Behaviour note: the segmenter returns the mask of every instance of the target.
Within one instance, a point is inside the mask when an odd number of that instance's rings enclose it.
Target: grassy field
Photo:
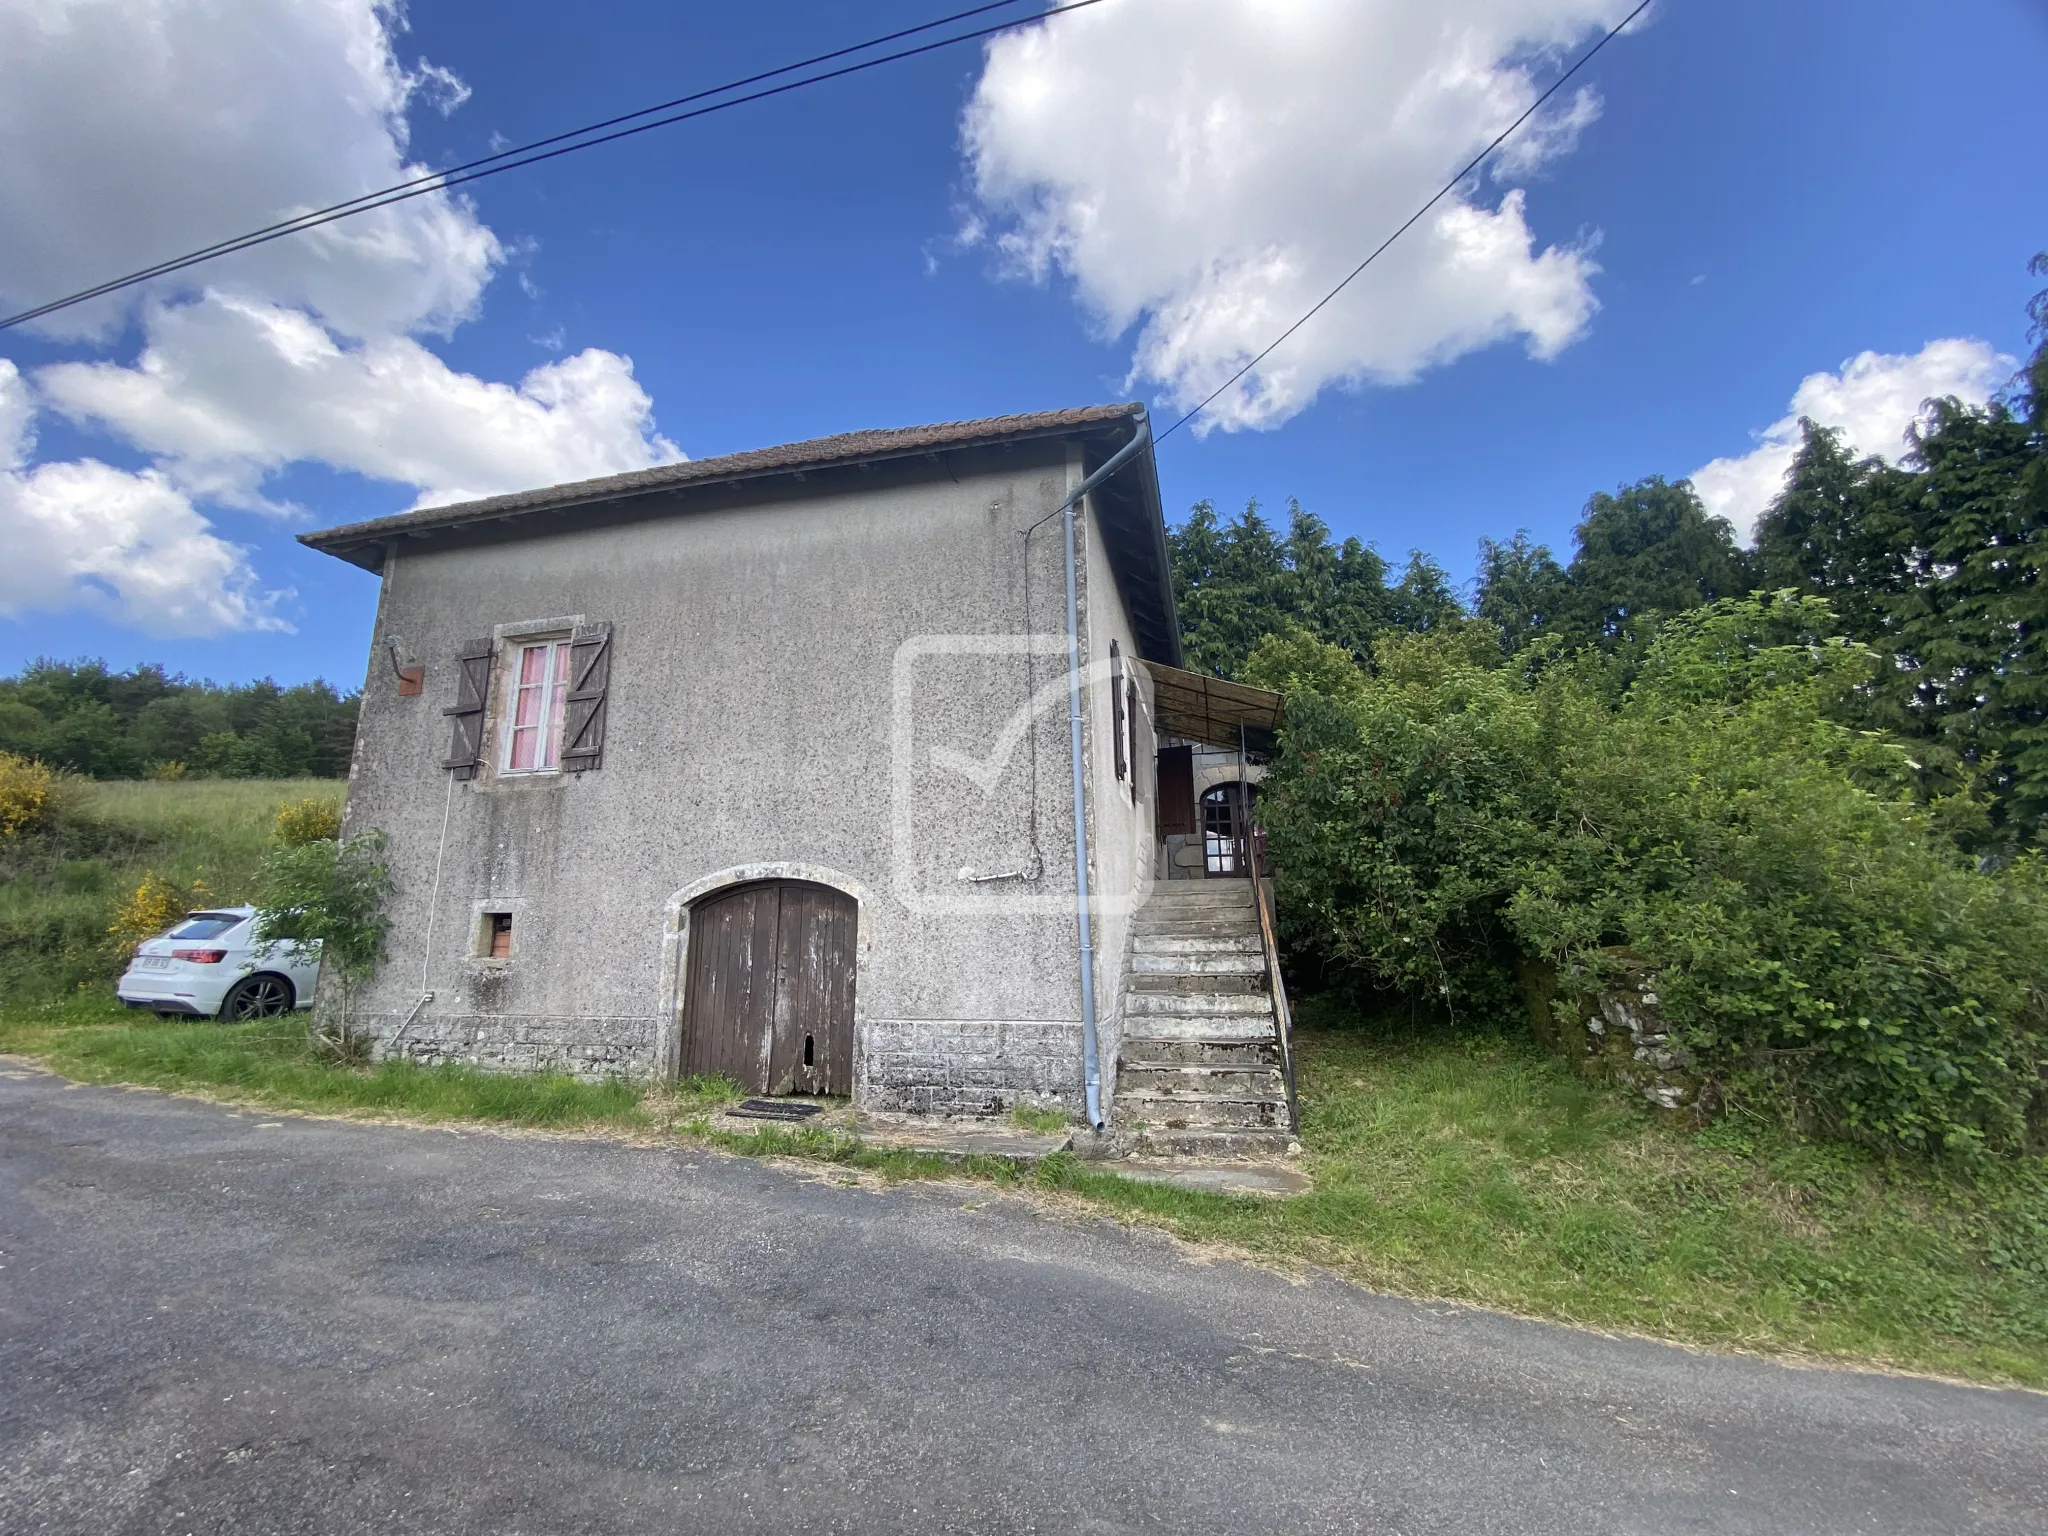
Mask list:
[[[1996,1167],[1971,1180],[1803,1142],[1776,1128],[1725,1123],[1691,1134],[1658,1123],[1624,1099],[1580,1083],[1562,1065],[1521,1040],[1390,1039],[1325,1012],[1301,1035],[1304,1165],[1316,1188],[1287,1202],[1218,1196],[1135,1182],[1063,1154],[1029,1171],[989,1158],[963,1166],[866,1146],[847,1134],[769,1127],[749,1137],[711,1131],[706,1114],[735,1094],[716,1080],[658,1087],[387,1064],[352,1068],[310,1049],[297,1023],[239,1026],[139,1022],[90,995],[0,1010],[0,1051],[31,1056],[76,1079],[147,1084],[285,1109],[596,1131],[653,1140],[708,1141],[729,1152],[822,1159],[889,1178],[968,1178],[1150,1224],[1266,1262],[1318,1265],[1375,1288],[1702,1345],[1919,1370],[1982,1381],[2048,1386],[2048,1165],[2041,1159]]]
[[[340,799],[343,787],[335,780],[220,780],[167,782],[68,782],[62,790],[63,812],[48,829],[0,840],[0,997],[16,1002],[54,998],[113,979],[126,959],[125,947],[109,940],[107,927],[147,871],[187,890],[201,885],[207,902],[230,904],[246,899],[248,883],[269,842],[278,806],[309,797]]]

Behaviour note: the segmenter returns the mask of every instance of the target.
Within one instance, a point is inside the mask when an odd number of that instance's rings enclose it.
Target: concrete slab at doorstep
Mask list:
[[[1222,1194],[1251,1195],[1272,1198],[1286,1198],[1312,1191],[1314,1182],[1300,1170],[1272,1164],[1247,1162],[1199,1163],[1175,1159],[1130,1158],[1099,1163],[1100,1170],[1141,1181]]]
[[[1039,1133],[993,1118],[925,1116],[883,1112],[861,1112],[827,1102],[823,1114],[796,1123],[747,1118],[721,1113],[710,1117],[713,1129],[748,1134],[770,1126],[843,1131],[854,1134],[871,1147],[914,1152],[959,1161],[975,1156],[994,1156],[1029,1165],[1060,1152],[1079,1149],[1073,1132]],[[1099,1152],[1089,1160],[1099,1170],[1142,1181],[1218,1193],[1284,1198],[1308,1192],[1314,1184],[1303,1172],[1273,1163],[1246,1161],[1203,1161],[1181,1158],[1101,1156]]]
[[[851,1127],[870,1146],[922,1153],[957,1160],[973,1156],[995,1156],[1032,1164],[1072,1146],[1071,1132],[1037,1133],[1002,1121],[963,1117],[932,1117],[874,1112],[858,1113]]]

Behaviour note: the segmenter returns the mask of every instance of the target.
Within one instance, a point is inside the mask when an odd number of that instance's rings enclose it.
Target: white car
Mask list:
[[[231,1021],[277,1016],[312,1005],[321,963],[317,945],[302,949],[282,941],[259,947],[254,938],[254,907],[242,906],[193,911],[163,935],[141,943],[117,986],[117,996],[129,1007],[170,1015],[214,1016]]]

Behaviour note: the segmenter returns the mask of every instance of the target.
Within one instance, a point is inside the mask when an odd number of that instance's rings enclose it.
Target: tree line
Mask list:
[[[173,777],[286,778],[346,776],[353,745],[359,695],[341,693],[322,679],[285,688],[268,678],[238,685],[190,680],[151,663],[116,673],[99,661],[61,662],[40,658],[12,676],[0,678],[0,750],[94,778]]]
[[[1568,562],[1524,532],[1484,541],[1469,602],[1430,556],[1412,553],[1398,576],[1375,550],[1355,538],[1335,542],[1323,520],[1291,502],[1281,530],[1254,504],[1226,522],[1205,502],[1169,535],[1186,650],[1194,667],[1236,677],[1263,636],[1300,631],[1370,666],[1377,637],[1482,622],[1496,629],[1501,656],[1576,655],[1602,658],[1615,693],[1627,687],[1661,628],[1678,615],[1758,591],[1823,599],[1829,632],[1871,648],[1883,662],[1835,706],[1843,722],[1911,743],[1922,798],[1982,812],[1975,840],[1986,848],[2040,847],[2048,833],[2048,459],[2048,339],[2006,392],[1980,408],[1952,399],[1930,402],[1902,464],[1855,456],[1837,433],[1809,421],[1787,480],[1744,549],[1727,521],[1710,515],[1689,481],[1652,476],[1587,501]],[[2047,294],[2030,306],[2039,337],[2048,323]]]

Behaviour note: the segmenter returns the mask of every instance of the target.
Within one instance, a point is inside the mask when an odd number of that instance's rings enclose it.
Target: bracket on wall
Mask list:
[[[425,670],[424,664],[401,665],[395,642],[387,642],[387,648],[393,670],[397,678],[397,694],[402,697],[418,696],[423,693]]]

